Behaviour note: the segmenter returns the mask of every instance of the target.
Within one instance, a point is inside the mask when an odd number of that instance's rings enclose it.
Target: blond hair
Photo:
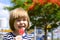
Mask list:
[[[18,18],[23,17],[27,17],[28,21],[28,29],[30,25],[29,24],[30,21],[27,11],[22,8],[17,8],[13,10],[10,12],[10,18],[9,22],[10,28],[13,30],[11,31],[15,31],[14,25],[14,21]]]

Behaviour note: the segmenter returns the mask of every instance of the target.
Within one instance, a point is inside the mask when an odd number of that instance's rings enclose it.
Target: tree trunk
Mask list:
[[[44,40],[47,40],[47,27],[45,27],[45,35]]]

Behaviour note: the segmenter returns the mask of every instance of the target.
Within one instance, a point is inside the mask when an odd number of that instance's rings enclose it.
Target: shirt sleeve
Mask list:
[[[3,36],[3,40],[13,40],[13,36],[10,34],[6,34]]]

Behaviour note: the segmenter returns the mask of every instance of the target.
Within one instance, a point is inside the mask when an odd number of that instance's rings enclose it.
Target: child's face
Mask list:
[[[28,21],[26,17],[21,17],[23,18],[19,18],[15,20],[14,25],[15,29],[18,30],[24,27],[25,28],[29,27],[28,26]]]

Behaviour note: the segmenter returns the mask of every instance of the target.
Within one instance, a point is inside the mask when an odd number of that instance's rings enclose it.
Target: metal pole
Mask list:
[[[36,27],[35,25],[34,32],[34,36],[35,34],[34,39],[36,40]]]
[[[51,37],[51,40],[53,40],[53,29],[51,29],[51,35],[52,33]]]

